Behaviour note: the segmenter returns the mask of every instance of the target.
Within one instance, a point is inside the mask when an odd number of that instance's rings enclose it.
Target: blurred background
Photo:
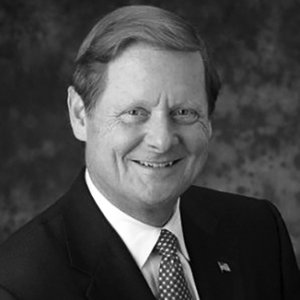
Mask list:
[[[83,146],[73,138],[68,119],[66,104],[66,90],[71,78],[74,57],[82,40],[99,17],[117,7],[130,4],[152,4],[175,12],[189,19],[196,25],[207,42],[223,81],[223,87],[214,117],[214,134],[208,163],[197,183],[217,189],[268,199],[278,207],[287,225],[300,267],[300,63],[300,1],[296,0],[184,0],[123,1],[119,0],[1,0],[0,5],[0,227],[0,242],[39,212],[46,208],[65,191],[83,165]]]

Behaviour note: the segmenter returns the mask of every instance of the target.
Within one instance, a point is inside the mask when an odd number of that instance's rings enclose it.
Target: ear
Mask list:
[[[68,98],[67,100],[68,104],[69,116],[71,124],[73,131],[73,133],[77,139],[84,142],[86,141],[87,117],[85,109],[84,103],[81,97],[75,90],[73,86],[68,87]]]

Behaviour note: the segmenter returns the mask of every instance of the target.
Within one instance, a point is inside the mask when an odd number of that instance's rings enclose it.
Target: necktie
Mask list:
[[[159,271],[158,285],[159,287],[159,293],[158,300],[192,300],[192,297],[188,288],[184,275],[181,263],[177,253],[178,246],[178,242],[176,236],[166,229],[162,229],[157,243],[155,247],[156,251],[162,256]]]

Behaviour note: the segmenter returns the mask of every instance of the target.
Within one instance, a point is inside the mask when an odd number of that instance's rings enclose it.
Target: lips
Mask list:
[[[132,160],[136,163],[142,166],[149,168],[167,168],[171,167],[177,163],[180,159],[176,160],[163,162],[153,162],[137,160]]]

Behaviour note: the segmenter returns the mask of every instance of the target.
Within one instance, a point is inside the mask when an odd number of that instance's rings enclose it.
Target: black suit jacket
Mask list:
[[[155,300],[145,280],[123,242],[104,217],[93,200],[85,184],[82,172],[69,191],[56,203],[8,239],[0,248],[0,300],[75,300],[80,299],[101,300],[105,299],[112,300],[126,299]],[[192,187],[182,195],[181,208],[184,235],[191,260],[191,266],[195,281],[201,300],[275,300],[300,299],[299,275],[288,234],[279,213],[269,202],[197,187]]]

